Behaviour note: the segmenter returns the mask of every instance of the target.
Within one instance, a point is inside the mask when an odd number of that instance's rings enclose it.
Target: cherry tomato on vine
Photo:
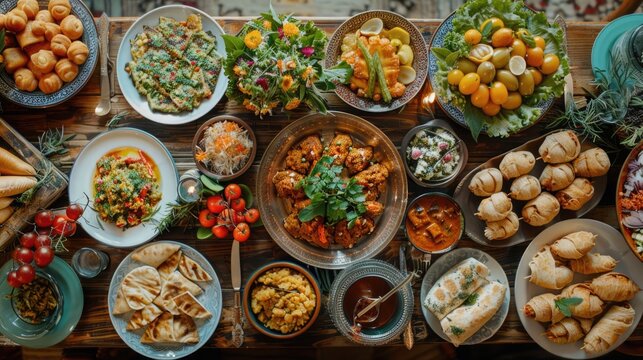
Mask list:
[[[53,224],[55,216],[51,210],[44,210],[39,212],[35,215],[35,216],[34,220],[37,226],[37,227],[42,228],[51,227]]]
[[[258,210],[253,208],[246,211],[244,217],[246,222],[250,224],[252,224],[258,221],[260,217],[260,214]]]
[[[238,224],[237,225],[233,232],[233,239],[239,242],[244,242],[249,239],[250,233],[250,228],[248,224],[243,222]]]
[[[19,247],[21,248],[16,248],[14,252],[14,260],[15,260],[23,264],[26,264],[31,263],[34,258],[34,254],[32,250],[28,249],[29,248]]]
[[[32,265],[28,264],[25,264],[20,266],[17,270],[17,277],[21,284],[27,284],[34,280],[36,273],[35,275],[35,270]]]
[[[38,234],[34,232],[28,232],[30,233],[25,233],[21,236],[20,241],[21,246],[25,248],[31,249],[35,247]]]
[[[241,212],[245,210],[246,203],[244,199],[242,198],[239,198],[232,200],[230,204],[231,208],[237,212]]]
[[[13,270],[15,271],[10,271],[7,275],[7,281],[10,286],[14,288],[17,288],[21,286],[22,284],[18,278],[18,276],[17,271]]]
[[[52,248],[48,246],[42,246],[35,251],[34,258],[36,265],[42,268],[47,266],[53,261],[55,254]]]
[[[210,228],[216,224],[217,219],[216,215],[215,215],[207,209],[204,209],[200,211],[199,216],[199,222],[202,227]]]
[[[35,245],[36,249],[40,248],[41,247],[51,247],[52,242],[51,238],[47,235],[39,235],[36,239]]]
[[[224,195],[227,200],[230,201],[241,197],[242,193],[242,191],[238,184],[230,184],[225,187],[224,191]]]
[[[223,239],[227,237],[229,233],[229,231],[226,226],[222,225],[216,225],[212,227],[212,232],[214,236],[220,239]]]
[[[227,205],[223,198],[219,195],[214,195],[207,198],[207,207],[210,212],[215,214],[219,214],[220,213],[227,208]]]
[[[74,203],[69,205],[66,209],[66,214],[68,218],[74,221],[78,220],[82,215],[84,211],[82,207],[79,205]]]
[[[77,227],[76,222],[65,216],[57,215],[54,221],[53,228],[53,232],[58,235],[61,235],[67,237],[74,235],[76,231]]]

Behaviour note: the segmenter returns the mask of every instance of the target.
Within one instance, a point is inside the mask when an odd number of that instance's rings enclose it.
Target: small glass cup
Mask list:
[[[110,259],[108,255],[102,251],[87,247],[83,247],[75,252],[72,258],[72,264],[74,269],[78,275],[84,278],[93,278],[97,276],[108,267]]]

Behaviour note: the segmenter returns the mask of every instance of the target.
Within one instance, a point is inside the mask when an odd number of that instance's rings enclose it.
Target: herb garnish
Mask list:
[[[475,304],[477,302],[479,295],[478,293],[472,293],[471,295],[467,297],[467,298],[463,304],[466,306],[470,306]]]
[[[340,175],[343,169],[341,166],[333,165],[334,158],[329,156],[323,156],[317,163],[309,176],[301,180],[297,186],[303,189],[307,197],[311,200],[311,204],[300,211],[299,216],[299,220],[303,222],[309,221],[318,216],[324,217],[326,224],[333,225],[342,220],[348,220],[348,228],[352,228],[357,218],[366,211],[364,204],[365,198],[362,186],[358,184],[354,178],[347,180],[341,178]]]
[[[566,317],[572,317],[571,308],[581,303],[583,299],[576,297],[571,297],[569,298],[561,298],[554,301],[555,305],[556,308]]]
[[[464,333],[464,329],[460,328],[456,326],[451,326],[450,328],[452,333],[456,336],[458,336]]]

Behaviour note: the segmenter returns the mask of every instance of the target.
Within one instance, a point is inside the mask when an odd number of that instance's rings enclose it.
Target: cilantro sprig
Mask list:
[[[366,210],[364,205],[365,197],[362,186],[358,184],[354,178],[344,179],[340,176],[342,172],[343,168],[340,166],[333,165],[334,158],[329,156],[323,156],[316,164],[309,176],[301,180],[297,186],[303,189],[307,197],[311,200],[311,204],[300,211],[299,216],[299,220],[303,222],[309,221],[318,216],[324,217],[326,224],[333,225],[343,220],[347,220],[349,229],[353,226],[358,217],[363,214]]]
[[[556,308],[566,317],[571,317],[572,313],[571,309],[575,306],[579,305],[582,301],[582,299],[577,297],[571,297],[567,298],[561,298],[554,301],[555,305]]]

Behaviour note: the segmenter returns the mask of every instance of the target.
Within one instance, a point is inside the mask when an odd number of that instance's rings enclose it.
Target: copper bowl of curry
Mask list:
[[[439,193],[426,193],[419,196],[412,201],[407,208],[405,216],[405,233],[410,242],[418,249],[424,252],[437,254],[447,252],[456,247],[457,244],[464,234],[465,220],[460,205],[451,197],[445,194]]]

